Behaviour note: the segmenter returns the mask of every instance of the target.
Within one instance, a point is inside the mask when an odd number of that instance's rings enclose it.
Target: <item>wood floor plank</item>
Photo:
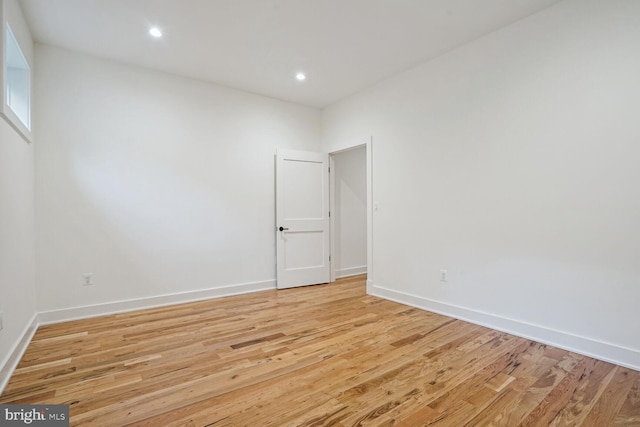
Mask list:
[[[569,373],[553,368],[531,386],[534,388],[546,388],[551,390],[547,395],[520,424],[520,426],[548,426],[551,422],[565,406],[571,398],[578,387],[578,383],[588,377],[598,362],[594,359],[584,357]]]
[[[615,367],[613,370],[614,374],[597,400],[588,413],[582,425],[586,427],[595,427],[603,425],[607,423],[611,424],[623,403],[631,388],[636,379],[633,371],[620,367]]]
[[[504,397],[500,402],[493,405],[491,412],[493,412],[492,419],[488,419],[487,414],[483,415],[487,420],[487,424],[515,426],[528,415],[530,411],[538,405],[550,391],[550,387],[533,387],[540,377],[544,377],[557,365],[562,362],[567,352],[559,359],[548,357],[547,346],[538,344],[529,347],[519,360],[505,372],[516,379],[507,385],[507,391],[508,397]],[[483,418],[476,418],[477,422]]]
[[[633,385],[628,393],[622,406],[613,421],[613,426],[640,426],[640,380],[634,371],[633,375],[635,378]]]
[[[600,398],[604,390],[609,384],[616,371],[615,366],[598,360],[590,375],[581,382],[569,401],[558,414],[550,423],[551,426],[581,425],[593,407]]]
[[[72,426],[326,426],[437,426],[594,425],[640,426],[640,373],[511,335],[367,295],[364,276],[356,276],[332,284],[263,292],[118,314],[40,327],[0,399],[1,403],[69,404]]]

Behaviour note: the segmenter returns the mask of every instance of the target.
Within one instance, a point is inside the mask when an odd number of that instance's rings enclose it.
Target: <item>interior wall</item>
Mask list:
[[[360,147],[353,149],[333,154],[334,193],[335,206],[333,211],[335,228],[333,235],[336,240],[332,260],[335,264],[336,276],[337,278],[366,273],[367,262],[366,229],[366,147]]]
[[[35,268],[34,187],[34,144],[29,144],[4,120],[0,117],[0,309],[3,326],[0,332],[0,393],[9,373],[7,364],[11,364],[10,357],[34,319],[36,312]],[[0,10],[4,6],[5,15],[14,29],[26,56],[31,54],[31,38],[20,14],[17,2],[10,0],[0,1]]]
[[[640,290],[640,226],[640,167],[640,119],[640,56],[636,53],[640,44],[640,2],[624,0],[567,0],[337,103],[323,112],[323,144],[327,150],[359,135],[373,134],[373,200],[377,207],[373,221],[374,293],[571,348],[640,369],[640,335],[637,331]],[[448,282],[440,282],[440,269],[448,270]]]
[[[0,370],[4,367],[11,353],[21,339],[36,313],[35,272],[34,198],[34,185],[33,146],[25,142],[5,120],[0,119],[0,312],[2,312],[3,327],[0,333]],[[0,375],[0,391],[2,388],[2,379]]]
[[[37,45],[36,54],[38,71],[36,86],[38,149],[36,153],[36,181],[38,252],[38,304],[41,312],[188,292],[247,284],[275,287],[274,162],[275,149],[319,150],[320,111],[219,86],[102,60],[45,45]],[[84,287],[82,273],[93,273],[93,285]]]

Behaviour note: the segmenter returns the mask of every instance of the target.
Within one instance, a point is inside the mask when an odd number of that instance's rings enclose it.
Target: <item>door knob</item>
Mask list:
[[[287,228],[280,226],[279,229],[279,231],[282,231],[289,230],[289,228]]]

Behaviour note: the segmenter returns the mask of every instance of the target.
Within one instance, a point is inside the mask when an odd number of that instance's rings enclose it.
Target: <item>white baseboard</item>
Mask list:
[[[336,278],[342,278],[365,274],[367,273],[367,267],[366,265],[364,266],[354,267],[350,268],[346,268],[338,270],[336,270]]]
[[[39,313],[39,324],[44,325],[120,313],[138,310],[211,299],[273,289],[277,288],[275,280],[263,281],[232,285],[201,290],[184,292],[144,298],[127,300],[72,308],[49,311]]]
[[[640,351],[557,330],[463,307],[453,305],[386,288],[367,281],[367,292],[372,295],[407,305],[469,322],[556,347],[640,371]]]
[[[0,366],[0,394],[1,396],[12,375],[33,337],[38,327],[38,314],[36,313],[24,329],[17,342],[13,346],[10,352]]]

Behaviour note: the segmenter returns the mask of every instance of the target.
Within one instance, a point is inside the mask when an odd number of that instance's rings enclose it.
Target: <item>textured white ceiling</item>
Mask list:
[[[388,77],[554,4],[560,0],[20,0],[21,5],[37,41],[120,61],[228,86],[310,106],[323,107]],[[163,39],[154,39],[147,34],[150,25],[158,25],[164,32]],[[306,71],[308,79],[301,83],[294,78],[297,71]]]

